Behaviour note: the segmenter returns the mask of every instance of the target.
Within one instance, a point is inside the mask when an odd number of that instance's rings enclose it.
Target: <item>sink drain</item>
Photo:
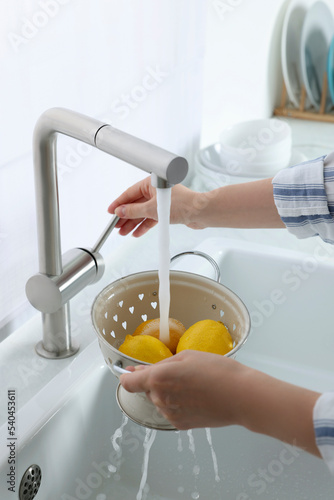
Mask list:
[[[25,472],[21,480],[19,491],[19,500],[33,500],[37,494],[40,487],[41,481],[42,476],[41,469],[38,465],[34,464],[29,467]]]

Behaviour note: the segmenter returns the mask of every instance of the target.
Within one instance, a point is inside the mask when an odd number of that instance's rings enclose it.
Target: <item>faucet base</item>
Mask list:
[[[51,352],[45,349],[45,348],[42,341],[41,341],[35,346],[35,350],[38,355],[44,358],[51,359],[62,359],[73,356],[73,355],[77,353],[80,347],[78,343],[74,342],[72,342],[71,346],[68,348],[62,351],[55,352]]]

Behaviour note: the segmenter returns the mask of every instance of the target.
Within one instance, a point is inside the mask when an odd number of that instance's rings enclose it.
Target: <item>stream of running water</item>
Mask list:
[[[197,500],[201,498],[198,482],[201,472],[201,465],[196,453],[196,448],[195,439],[192,429],[185,432],[179,431],[173,433],[176,437],[176,450],[184,461],[188,448],[192,462],[191,469],[193,480],[192,491],[189,498],[192,500]],[[141,478],[138,487],[137,493],[133,500],[147,500],[151,498],[149,494],[149,467],[150,453],[154,445],[158,432],[152,429],[145,429],[145,435],[141,436],[142,444],[142,449]],[[111,442],[113,449],[117,455],[117,464],[110,464],[109,468],[110,474],[115,480],[119,481],[121,477],[120,472],[121,465],[126,463],[125,457],[123,457],[122,446],[123,434],[129,421],[127,417],[123,415],[121,424],[115,431],[111,438]],[[221,480],[219,474],[217,458],[212,441],[211,429],[205,428],[205,435],[209,448],[211,457],[215,482],[220,484]],[[171,482],[176,488],[177,493],[182,496],[189,487],[189,484],[180,485],[176,487],[175,483],[176,479],[174,475]],[[179,480],[184,478],[184,464],[181,462],[178,466],[179,476]],[[183,440],[186,436],[187,441],[187,445],[183,445]],[[101,497],[95,500],[103,500],[102,494]],[[173,497],[173,491],[171,491],[171,500]],[[140,428],[143,433],[144,429]]]
[[[157,188],[157,198],[158,224],[158,238],[159,242],[158,246],[159,258],[159,269],[158,273],[159,279],[159,297],[160,319],[160,340],[166,344],[169,340],[169,320],[170,298],[170,289],[169,272],[170,268],[169,231],[170,217],[171,195],[171,188]]]

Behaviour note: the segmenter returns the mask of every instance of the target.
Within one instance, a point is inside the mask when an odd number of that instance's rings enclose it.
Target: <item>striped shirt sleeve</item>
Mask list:
[[[334,473],[334,392],[329,392],[321,395],[316,402],[313,412],[314,429],[315,433],[316,443],[323,458],[333,475]]]
[[[276,207],[282,220],[289,231],[299,238],[304,238],[312,236],[319,236],[328,243],[334,244],[334,151],[330,154],[280,171],[273,179],[273,190]],[[314,429],[316,442],[320,452],[330,471],[334,475],[334,392],[328,392],[321,395],[316,402],[313,412]]]
[[[319,236],[326,242],[334,244],[334,152],[329,155],[325,156],[309,161],[281,170],[273,179],[273,190],[275,203],[279,214],[287,229],[298,238],[305,238],[315,236]]]

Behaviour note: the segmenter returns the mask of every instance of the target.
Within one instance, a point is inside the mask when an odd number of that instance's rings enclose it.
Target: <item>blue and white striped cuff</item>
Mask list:
[[[313,412],[313,418],[316,443],[323,458],[333,475],[334,473],[334,392],[328,392],[321,395],[316,402]]]
[[[275,203],[279,214],[287,229],[298,238],[305,238],[315,236],[319,236],[325,241],[334,244],[334,221],[331,211],[332,206],[334,211],[334,154],[332,153],[326,157],[325,156],[309,161],[282,170],[273,178],[273,191]],[[328,191],[333,191],[332,197]]]

